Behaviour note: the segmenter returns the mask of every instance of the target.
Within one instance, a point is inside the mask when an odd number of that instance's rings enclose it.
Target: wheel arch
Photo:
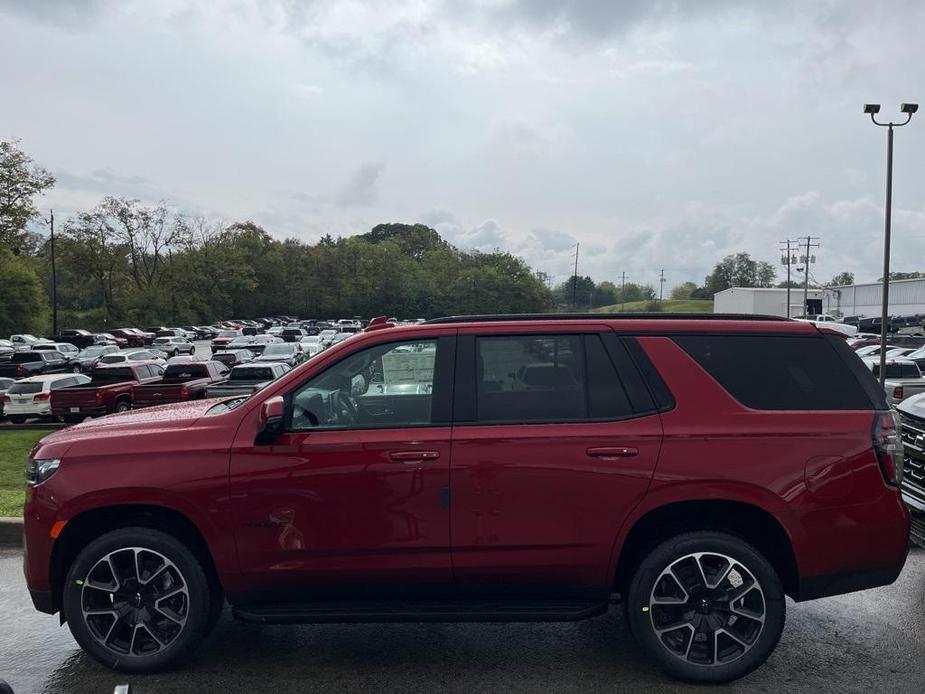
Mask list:
[[[219,592],[223,590],[222,583],[206,539],[194,521],[179,511],[163,506],[148,504],[129,504],[94,508],[82,512],[70,519],[55,542],[50,561],[50,578],[53,602],[56,610],[61,608],[63,586],[68,571],[82,549],[91,541],[109,531],[127,527],[142,527],[160,531],[170,535],[185,545],[200,562],[209,583],[210,591]]]
[[[721,531],[738,537],[747,542],[764,555],[778,573],[786,593],[794,598],[799,593],[799,571],[792,541],[785,529],[773,515],[761,507],[744,502],[718,499],[703,499],[673,502],[651,509],[634,522],[622,545],[614,579],[615,590],[625,596],[634,572],[646,555],[659,544],[674,536],[695,530]]]

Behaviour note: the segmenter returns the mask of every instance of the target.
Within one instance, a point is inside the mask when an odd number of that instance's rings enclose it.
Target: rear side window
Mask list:
[[[887,363],[885,371],[885,378],[890,379],[909,379],[919,378],[921,374],[917,366],[913,363]],[[873,366],[873,375],[879,379],[880,367],[878,363]]]
[[[873,404],[850,368],[826,339],[819,337],[764,335],[745,336],[716,334],[675,336],[674,340],[736,399],[747,407],[763,410],[863,410],[872,409]]]
[[[633,415],[633,411],[623,383],[599,335],[554,335],[485,336],[476,338],[476,421],[486,423],[561,422],[617,419]]]

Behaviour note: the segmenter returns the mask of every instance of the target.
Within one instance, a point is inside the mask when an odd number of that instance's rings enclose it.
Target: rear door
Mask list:
[[[607,575],[613,543],[626,516],[644,495],[655,467],[661,445],[662,427],[651,398],[627,350],[613,333],[597,327],[537,333],[522,329],[501,335],[489,329],[475,330],[458,338],[452,465],[452,540],[454,571],[461,584],[527,583],[573,587],[609,588],[613,578]]]

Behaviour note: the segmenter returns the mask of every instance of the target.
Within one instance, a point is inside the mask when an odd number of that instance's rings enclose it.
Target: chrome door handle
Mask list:
[[[389,453],[389,459],[394,462],[410,463],[421,462],[426,462],[438,459],[440,455],[439,451],[427,450],[412,450],[408,451],[397,451]]]
[[[612,461],[624,458],[634,457],[639,453],[638,449],[634,447],[622,446],[614,447],[596,447],[588,448],[586,452],[588,456],[599,458],[606,461]]]

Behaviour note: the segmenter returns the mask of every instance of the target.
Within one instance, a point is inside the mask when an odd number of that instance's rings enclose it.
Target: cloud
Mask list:
[[[385,167],[385,162],[378,161],[362,164],[337,196],[338,204],[345,207],[368,206],[377,201],[379,193],[378,187],[381,174]]]

